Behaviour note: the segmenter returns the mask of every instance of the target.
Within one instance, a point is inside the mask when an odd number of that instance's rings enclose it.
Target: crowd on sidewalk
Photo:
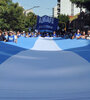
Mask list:
[[[59,35],[55,32],[51,33],[43,32],[45,33],[36,32],[38,31],[32,32],[24,32],[26,31],[21,32],[17,31],[19,32],[11,31],[6,31],[2,32],[0,29],[0,41],[9,42],[13,42],[17,43],[17,39],[21,37],[29,38],[32,37],[40,37],[38,36],[45,37],[61,37],[65,39],[69,39],[68,38],[72,39],[76,38],[77,39],[86,39],[90,40],[90,30],[88,30],[87,35],[85,31],[81,32],[80,32],[79,28],[76,33],[67,33],[67,32],[63,34],[59,34]]]

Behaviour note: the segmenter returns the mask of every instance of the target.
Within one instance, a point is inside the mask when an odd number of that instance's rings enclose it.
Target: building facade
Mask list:
[[[71,16],[73,16],[79,13],[80,13],[80,8],[79,8],[69,0],[57,0],[57,11],[56,10],[56,8],[55,10],[56,6],[53,10],[54,10],[53,13],[54,11],[53,16],[54,16],[58,16],[59,14],[63,14]],[[56,14],[55,12],[57,12],[57,14],[57,15]],[[85,9],[82,10],[85,11]],[[54,14],[55,14],[55,15],[54,15]]]
[[[53,9],[53,17],[58,17],[58,15],[57,12],[58,14],[57,7],[56,5]]]

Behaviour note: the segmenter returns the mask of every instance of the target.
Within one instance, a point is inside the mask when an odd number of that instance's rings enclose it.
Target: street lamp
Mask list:
[[[33,6],[33,7],[24,11],[24,14],[27,16],[28,13],[33,11],[32,10],[32,9],[41,7],[39,6]],[[33,28],[29,27],[29,31],[31,31],[31,29]]]
[[[41,6],[35,6],[31,8],[26,11],[36,8],[39,8]]]
[[[67,29],[66,27],[66,23],[65,22],[61,22],[60,20],[60,23],[65,25],[65,29],[64,27],[65,33]]]
[[[25,16],[26,15],[28,11],[29,11],[35,8],[39,8],[41,6],[33,6],[33,7],[24,11]]]
[[[31,10],[35,8],[39,8],[41,6],[35,6],[29,9],[25,10],[25,12]]]

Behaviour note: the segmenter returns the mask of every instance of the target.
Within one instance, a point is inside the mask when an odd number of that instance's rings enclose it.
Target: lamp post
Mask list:
[[[25,16],[27,14],[25,13],[35,8],[39,8],[41,6],[33,6],[33,7],[24,11]]]
[[[33,11],[30,11],[35,8],[39,8],[41,6],[33,6],[33,7],[24,11],[24,14],[27,16],[28,13]],[[31,31],[33,29],[30,25],[29,27],[29,31]]]
[[[39,8],[41,6],[35,6],[29,9]]]
[[[61,24],[64,24],[65,28],[64,29],[66,33],[67,27],[66,29],[66,24],[67,23],[63,22],[60,21]]]

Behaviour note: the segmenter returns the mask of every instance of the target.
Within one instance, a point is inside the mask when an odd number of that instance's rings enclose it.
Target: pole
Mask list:
[[[66,27],[66,23],[64,22],[59,22],[65,25],[65,29],[64,27],[65,33],[67,29]]]
[[[35,8],[39,8],[41,6],[35,6],[31,8],[24,11],[25,16],[26,14],[26,12]]]

